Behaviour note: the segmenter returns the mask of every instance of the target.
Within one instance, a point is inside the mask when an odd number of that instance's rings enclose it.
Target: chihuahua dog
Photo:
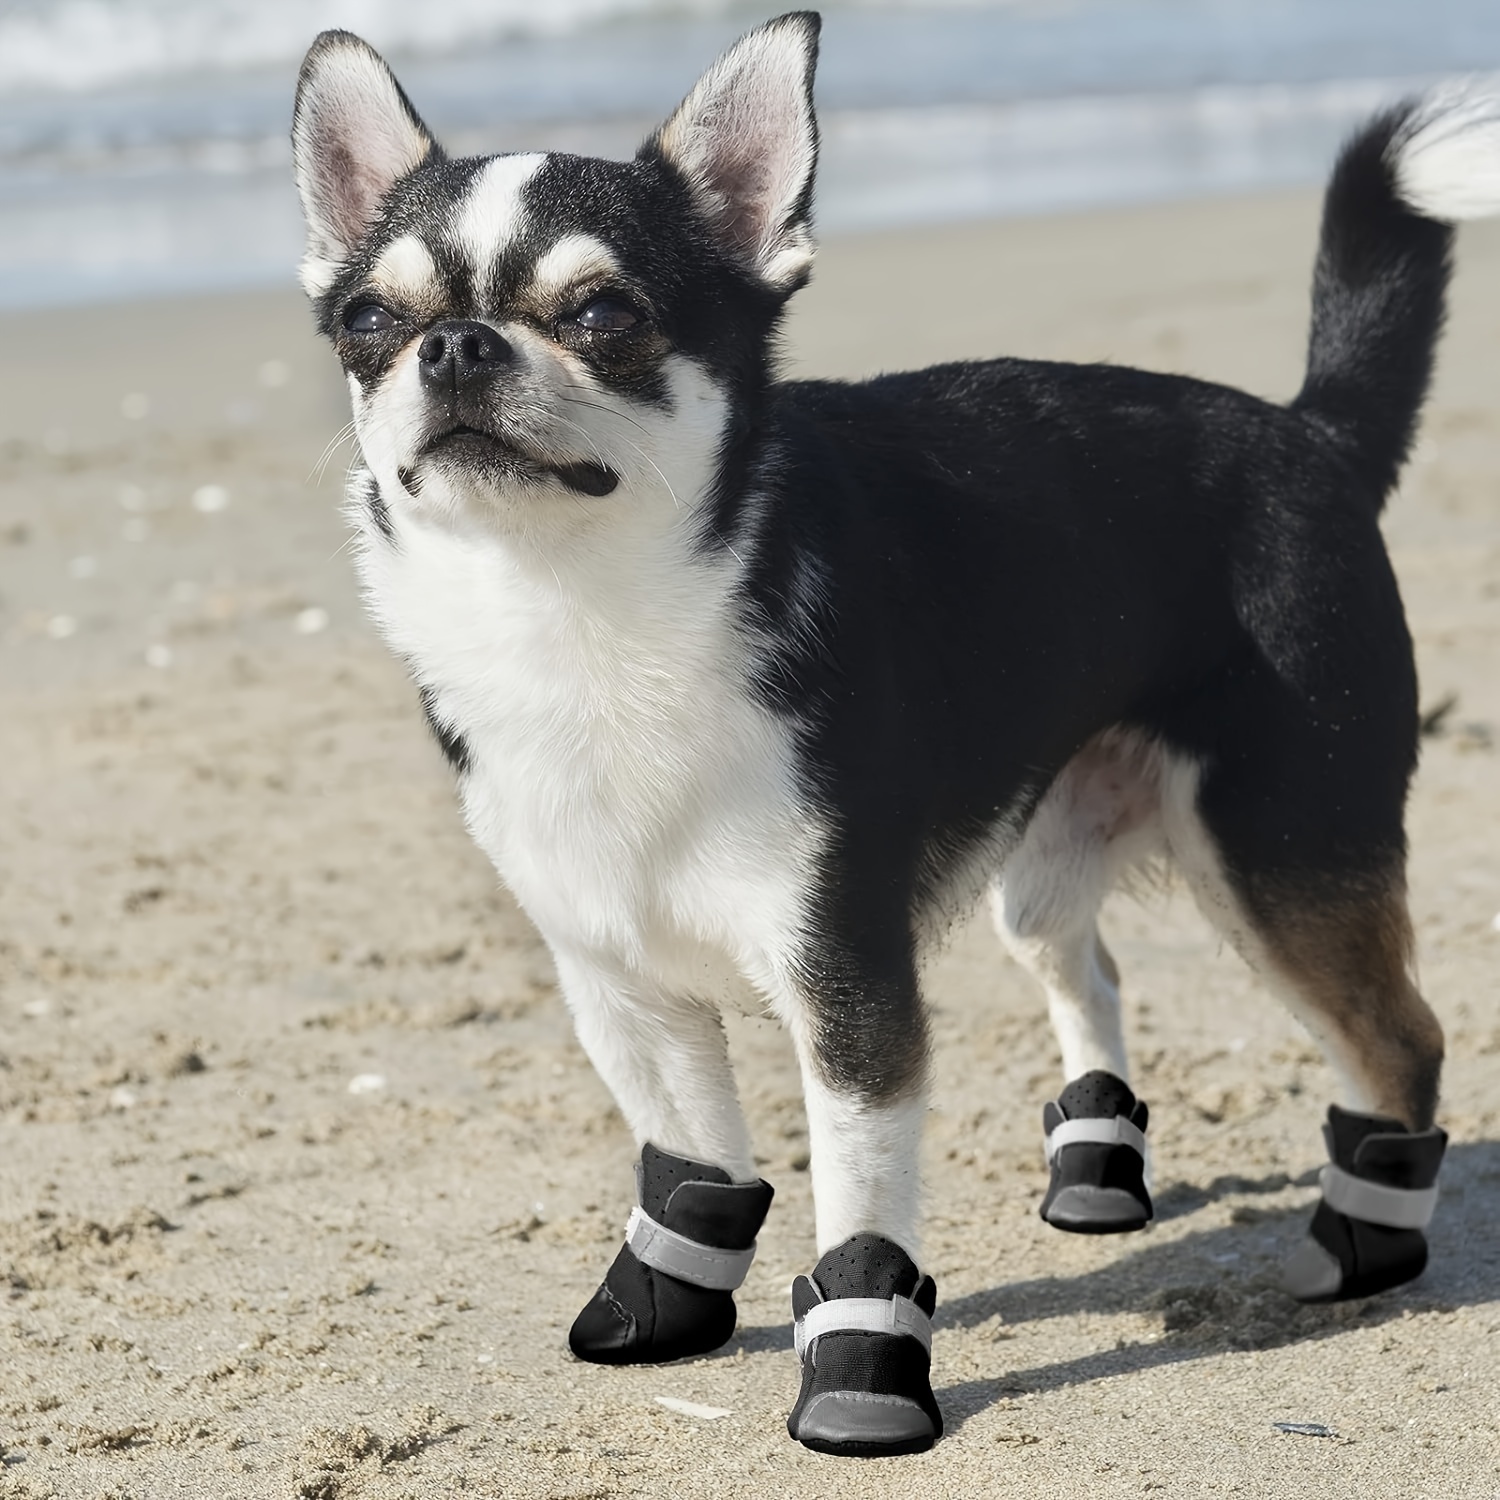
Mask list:
[[[817,16],[796,12],[753,30],[723,56],[628,163],[549,153],[448,158],[375,51],[344,31],[320,35],[302,68],[294,122],[295,167],[310,235],[301,278],[348,379],[360,452],[349,499],[368,601],[454,768],[467,826],[549,944],[577,1033],[639,1142],[638,1199],[622,1248],[570,1333],[577,1357],[615,1363],[669,1360],[722,1346],[773,1190],[759,1179],[727,1058],[721,1008],[743,1004],[779,1017],[796,1045],[807,1107],[820,1260],[791,1290],[802,1387],[788,1424],[794,1438],[824,1453],[883,1456],[929,1448],[943,1428],[929,1378],[935,1283],[918,1268],[919,1149],[929,1058],[918,969],[951,921],[987,894],[1001,937],[1045,988],[1067,1085],[1044,1112],[1049,1224],[1085,1234],[1135,1230],[1152,1216],[1143,1170],[1147,1108],[1128,1087],[1117,972],[1095,926],[1100,900],[1127,866],[1161,856],[1176,864],[1205,912],[1323,1044],[1344,1092],[1329,1114],[1322,1197],[1285,1280],[1305,1301],[1364,1296],[1420,1274],[1446,1136],[1434,1125],[1443,1034],[1412,980],[1402,814],[1419,735],[1413,653],[1377,520],[1412,442],[1443,314],[1453,220],[1500,211],[1500,97],[1455,87],[1411,101],[1371,122],[1344,150],[1326,195],[1306,383],[1286,408],[1207,383],[1126,369],[995,359],[849,383],[777,381],[777,323],[812,267]]]

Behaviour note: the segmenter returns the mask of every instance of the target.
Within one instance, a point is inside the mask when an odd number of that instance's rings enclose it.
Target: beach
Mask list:
[[[927,974],[935,1043],[923,1261],[939,1288],[933,1379],[949,1433],[930,1455],[868,1463],[818,1457],[790,1441],[783,1425],[797,1386],[786,1288],[815,1261],[805,1127],[790,1046],[771,1020],[730,1018],[731,1045],[763,1172],[777,1190],[731,1343],[715,1356],[657,1368],[607,1369],[574,1361],[565,1332],[611,1259],[633,1199],[633,1142],[572,1036],[545,948],[461,828],[449,773],[406,678],[361,612],[340,511],[347,398],[292,287],[7,314],[0,321],[0,1282],[0,1494],[31,1500],[394,1500],[398,1497],[1040,1497],[1085,1500],[1141,1495],[1493,1500],[1500,1492],[1500,624],[1500,223],[1464,227],[1434,397],[1386,528],[1417,646],[1424,708],[1437,709],[1411,802],[1411,885],[1423,985],[1449,1037],[1441,1121],[1452,1135],[1426,1276],[1369,1302],[1303,1309],[1276,1291],[1276,1268],[1314,1203],[1331,1078],[1304,1034],[1171,886],[1112,897],[1103,930],[1122,967],[1137,1088],[1151,1106],[1158,1220],[1146,1233],[1094,1240],[1042,1225],[1041,1108],[1062,1083],[1042,998],[976,918]],[[831,238],[787,325],[788,373],[847,376],[999,353],[1183,371],[1284,400],[1300,382],[1319,199],[1299,192]]]

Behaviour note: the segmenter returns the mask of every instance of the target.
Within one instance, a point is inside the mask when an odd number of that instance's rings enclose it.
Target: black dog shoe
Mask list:
[[[931,1317],[937,1296],[933,1278],[923,1275],[900,1247],[878,1235],[861,1232],[822,1256],[811,1276],[797,1276],[791,1289],[796,1345],[803,1369],[800,1393],[787,1423],[791,1436],[812,1450],[842,1456],[876,1457],[927,1451],[942,1433],[943,1423],[930,1384]]]
[[[1283,1286],[1298,1301],[1318,1303],[1368,1296],[1416,1278],[1425,1269],[1428,1253],[1424,1231],[1436,1206],[1438,1175],[1447,1142],[1446,1133],[1436,1127],[1414,1134],[1398,1121],[1354,1113],[1331,1105],[1324,1135],[1332,1165],[1322,1171],[1323,1196],[1313,1216],[1308,1238],[1294,1251],[1283,1269]]]
[[[1145,1134],[1149,1111],[1122,1080],[1107,1071],[1094,1070],[1069,1083],[1056,1101],[1043,1107],[1047,1157],[1051,1170],[1050,1185],[1038,1212],[1046,1222],[1065,1231],[1088,1234],[1118,1233],[1141,1229],[1153,1218],[1153,1208],[1145,1182]]]
[[[666,1154],[647,1142],[637,1168],[639,1204],[627,1225],[626,1240],[597,1292],[576,1319],[569,1336],[570,1349],[581,1359],[604,1364],[657,1363],[710,1352],[727,1342],[735,1330],[736,1309],[732,1293],[743,1282],[755,1254],[755,1238],[767,1214],[774,1191],[765,1181],[737,1185],[719,1168]]]

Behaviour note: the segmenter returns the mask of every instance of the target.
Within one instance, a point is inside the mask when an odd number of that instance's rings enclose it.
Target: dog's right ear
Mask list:
[[[293,146],[296,179],[310,236],[300,274],[304,289],[314,298],[326,290],[375,219],[382,201],[395,183],[428,160],[442,159],[441,149],[416,113],[383,59],[363,40],[347,31],[333,30],[320,33],[307,54],[300,73],[293,118]]]
[[[781,16],[747,33],[716,62],[665,124],[642,146],[641,158],[661,158],[683,175],[719,242],[766,283],[787,294],[808,280],[814,252],[810,210],[819,141],[812,97],[820,24],[817,13],[797,12]]]

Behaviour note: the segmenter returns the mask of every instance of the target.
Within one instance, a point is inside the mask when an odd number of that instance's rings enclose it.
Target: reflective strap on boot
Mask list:
[[[754,1244],[743,1250],[728,1250],[705,1245],[659,1224],[637,1206],[632,1211],[625,1231],[625,1243],[641,1263],[672,1277],[704,1288],[733,1291],[744,1282],[756,1253]]]
[[[840,1332],[876,1333],[911,1336],[931,1355],[932,1327],[928,1315],[910,1299],[898,1295],[891,1298],[838,1298],[818,1303],[794,1323],[794,1335],[797,1354],[802,1360],[815,1340],[825,1334]]]
[[[1438,1199],[1437,1185],[1424,1189],[1400,1189],[1379,1184],[1357,1177],[1334,1164],[1322,1167],[1320,1179],[1324,1201],[1336,1211],[1366,1223],[1397,1229],[1421,1229],[1426,1227],[1432,1218]]]
[[[1147,1141],[1143,1131],[1123,1116],[1117,1116],[1109,1119],[1093,1118],[1069,1119],[1056,1126],[1045,1138],[1045,1157],[1049,1166],[1058,1150],[1075,1143],[1119,1144],[1129,1146],[1145,1159],[1147,1152]]]

